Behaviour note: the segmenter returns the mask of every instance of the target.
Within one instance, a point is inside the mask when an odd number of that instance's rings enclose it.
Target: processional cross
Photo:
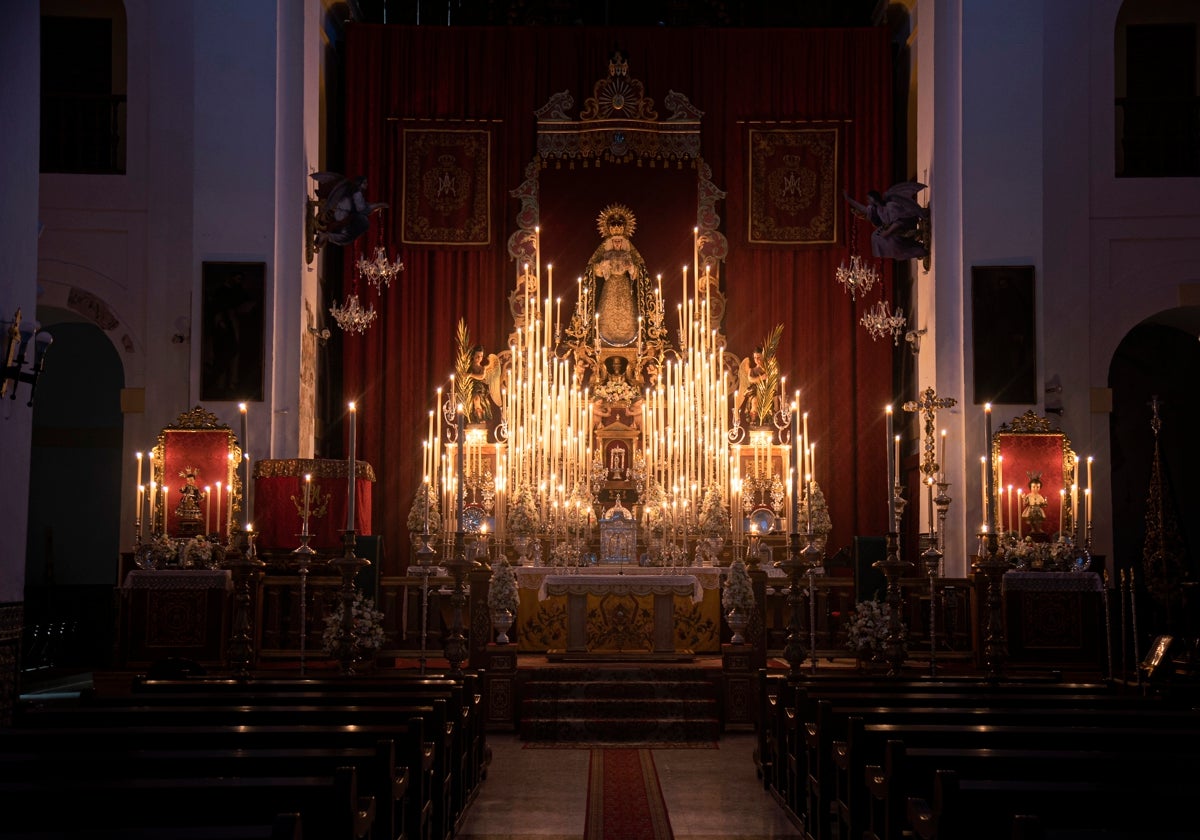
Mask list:
[[[932,386],[922,392],[921,399],[916,401],[906,401],[902,407],[907,412],[919,412],[924,415],[924,453],[920,471],[928,478],[936,476],[943,466],[938,463],[935,448],[935,437],[936,415],[938,409],[954,407],[957,401],[953,398],[938,398]]]

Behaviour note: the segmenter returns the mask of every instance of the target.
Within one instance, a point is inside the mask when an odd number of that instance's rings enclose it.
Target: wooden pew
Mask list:
[[[71,840],[304,840],[302,820],[298,813],[278,814],[270,823],[261,825],[219,825],[197,826],[185,817],[182,822],[141,827],[127,826],[116,828],[76,828],[71,833]],[[62,840],[62,830],[52,829],[45,831],[5,832],[5,840]]]
[[[908,801],[913,798],[928,800],[934,795],[934,780],[939,770],[951,770],[965,778],[1017,780],[1025,782],[1101,779],[1112,782],[1124,779],[1132,786],[1151,784],[1154,779],[1173,783],[1190,778],[1200,787],[1200,737],[1194,738],[1190,747],[1169,738],[1151,736],[1126,744],[1099,744],[1099,748],[1057,747],[1053,732],[1047,732],[1037,745],[1019,748],[1000,746],[908,749],[902,741],[889,741],[882,766],[869,765],[865,771],[867,789],[871,803],[867,829],[860,835],[871,840],[905,836]]]
[[[376,802],[375,836],[382,838],[410,837],[408,811],[410,769],[397,765],[395,741],[382,740],[373,747],[329,748],[300,747],[263,749],[229,748],[217,749],[196,745],[179,745],[146,749],[134,749],[106,746],[97,750],[79,742],[57,750],[50,744],[43,744],[37,752],[0,751],[0,781],[17,781],[36,778],[69,778],[83,780],[104,776],[127,778],[222,777],[322,776],[331,775],[341,766],[354,767],[360,782],[360,794],[373,796]],[[422,825],[414,821],[412,828],[419,831]]]
[[[1163,779],[1157,776],[1137,776],[1095,781],[1057,780],[1022,781],[986,779],[962,779],[953,770],[940,770],[935,774],[932,800],[914,797],[908,801],[908,818],[914,836],[926,840],[1006,840],[1012,836],[1015,815],[1034,813],[1043,825],[1068,831],[1141,832],[1140,836],[1196,836],[1196,777]]]
[[[160,825],[178,825],[183,818],[198,826],[269,825],[278,813],[298,812],[311,837],[326,837],[332,840],[362,840],[370,837],[375,813],[375,799],[359,795],[354,768],[338,768],[331,776],[132,778],[107,774],[88,778],[42,777],[0,783],[0,807],[6,831],[21,832],[59,830],[61,836],[72,836],[76,830],[150,828]]]
[[[12,766],[16,775],[22,773],[19,757],[40,755],[63,756],[69,761],[73,755],[92,754],[117,756],[166,750],[182,753],[180,771],[187,772],[187,761],[203,762],[202,758],[187,759],[187,755],[203,756],[207,752],[221,751],[248,755],[301,749],[345,756],[341,763],[355,765],[357,751],[378,751],[380,742],[403,745],[392,759],[393,770],[385,776],[377,757],[371,764],[376,772],[359,773],[361,791],[370,791],[380,803],[380,824],[386,828],[391,813],[392,837],[401,833],[410,840],[435,840],[443,834],[438,819],[447,816],[436,807],[445,799],[436,786],[435,747],[424,739],[424,723],[419,717],[383,725],[199,725],[185,722],[169,725],[115,727],[107,725],[92,727],[25,727],[0,730],[0,750],[4,756],[15,756]],[[398,764],[407,765],[407,775],[398,777]],[[253,763],[253,757],[238,759]]]

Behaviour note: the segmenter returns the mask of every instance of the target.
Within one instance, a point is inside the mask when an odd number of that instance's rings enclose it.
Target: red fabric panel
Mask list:
[[[857,322],[879,291],[852,302],[833,279],[836,267],[849,256],[845,247],[791,249],[747,245],[745,124],[758,120],[844,120],[844,188],[854,196],[898,181],[891,169],[891,58],[886,29],[826,30],[675,30],[671,29],[399,27],[351,24],[347,30],[345,173],[368,176],[368,197],[399,207],[402,174],[398,128],[401,119],[498,119],[492,194],[497,243],[489,249],[405,248],[400,254],[408,270],[379,300],[368,288],[357,289],[380,310],[379,323],[363,336],[345,336],[343,357],[345,398],[359,401],[359,455],[378,467],[376,530],[393,546],[407,546],[405,515],[421,483],[421,443],[437,385],[445,384],[453,366],[455,324],[465,317],[474,339],[492,349],[504,346],[511,325],[506,298],[516,272],[504,249],[520,204],[512,196],[535,152],[535,112],[555,93],[569,90],[581,112],[616,45],[628,54],[630,71],[659,106],[669,90],[680,91],[703,113],[701,148],[715,184],[728,195],[718,206],[731,251],[721,277],[730,302],[725,325],[731,351],[746,356],[777,322],[786,324],[778,355],[790,390],[799,386],[816,450],[816,469],[833,517],[832,547],[848,544],[853,535],[885,532],[886,467],[882,407],[891,401],[891,343],[873,342]],[[560,263],[557,255],[590,250],[598,242],[594,220],[601,206],[624,198],[586,190],[577,211],[587,224],[553,224],[544,241],[546,257],[554,256],[556,286],[570,284],[583,267]],[[384,211],[354,247],[344,249],[346,286],[354,289],[352,261],[378,244],[400,245],[399,213]],[[634,242],[647,258],[679,246],[649,234],[648,225],[669,209],[666,203],[641,210]],[[382,574],[398,574],[408,559],[397,551]],[[695,212],[680,221],[685,254]],[[883,295],[891,300],[891,265],[883,267]]]

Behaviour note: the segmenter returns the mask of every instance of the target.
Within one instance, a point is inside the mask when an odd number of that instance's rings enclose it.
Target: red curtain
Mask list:
[[[747,125],[761,121],[841,121],[843,187],[856,197],[891,184],[891,59],[886,30],[703,30],[630,28],[454,28],[351,25],[346,40],[345,174],[367,176],[369,199],[390,204],[345,254],[346,288],[355,289],[352,260],[382,244],[398,249],[408,269],[381,297],[361,285],[357,290],[381,312],[377,323],[365,335],[344,337],[344,398],[358,400],[360,453],[376,469],[374,532],[384,535],[387,557],[381,574],[399,574],[408,563],[407,510],[421,483],[422,442],[438,388],[453,370],[455,324],[465,318],[477,343],[503,348],[512,325],[506,301],[516,270],[505,251],[520,203],[509,193],[521,184],[536,147],[535,113],[554,93],[569,91],[579,113],[617,48],[628,56],[630,76],[641,81],[663,117],[662,99],[674,89],[702,111],[701,154],[712,169],[712,182],[728,194],[718,206],[730,253],[721,275],[729,302],[725,326],[731,352],[746,356],[778,322],[786,325],[778,354],[789,392],[798,387],[816,450],[816,477],[827,497],[834,525],[830,547],[846,545],[855,534],[882,534],[886,529],[886,446],[883,408],[891,399],[891,342],[873,342],[857,321],[877,299],[877,289],[854,304],[833,279],[836,267],[847,258],[845,227],[853,218],[843,208],[841,247],[796,248],[747,245]],[[484,121],[494,131],[490,247],[401,247],[401,131],[405,120]],[[556,286],[572,283],[579,267],[556,266]],[[891,301],[891,266],[885,266],[883,295]],[[581,233],[592,248],[598,239],[593,226]],[[649,243],[634,236],[644,255]]]

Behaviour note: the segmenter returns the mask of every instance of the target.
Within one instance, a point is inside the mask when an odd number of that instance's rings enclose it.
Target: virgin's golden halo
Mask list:
[[[597,219],[598,232],[605,237],[620,234],[630,238],[636,229],[636,219],[634,213],[626,206],[619,204],[612,204],[602,210]]]

